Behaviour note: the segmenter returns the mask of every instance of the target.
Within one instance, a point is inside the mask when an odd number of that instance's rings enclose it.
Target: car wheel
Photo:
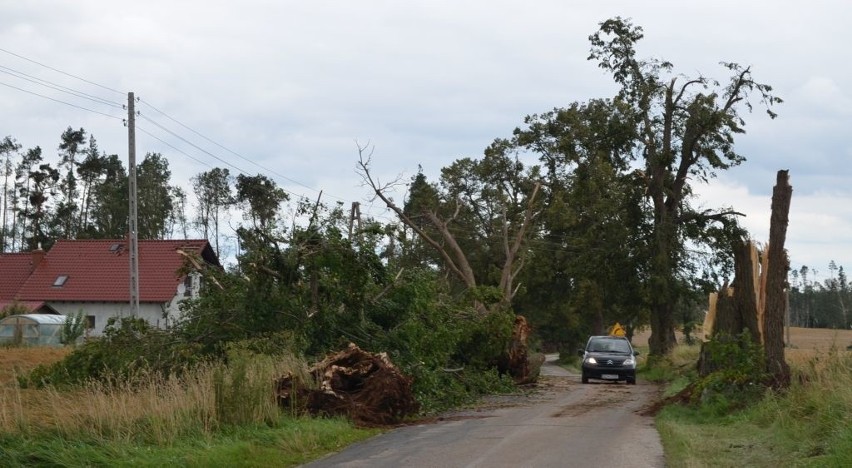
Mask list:
[[[636,382],[635,378],[631,379],[627,379],[627,381],[626,381],[628,385],[635,385],[636,383]]]
[[[583,384],[585,384],[589,383],[589,379],[584,373],[581,377],[581,380]]]

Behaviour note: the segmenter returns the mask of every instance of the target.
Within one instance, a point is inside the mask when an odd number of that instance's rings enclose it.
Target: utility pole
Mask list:
[[[360,202],[352,202],[350,214],[348,234],[348,238],[351,242],[353,231],[353,225],[357,224],[357,229],[360,233],[361,223]]]
[[[132,317],[138,317],[139,307],[138,233],[137,224],[137,191],[136,168],[135,119],[135,98],[133,92],[128,92],[128,139],[129,151],[128,155],[129,161],[129,222],[130,252],[130,308]]]

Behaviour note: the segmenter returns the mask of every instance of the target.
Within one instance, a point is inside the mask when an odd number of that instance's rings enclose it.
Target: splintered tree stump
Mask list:
[[[516,384],[525,384],[534,382],[537,380],[540,368],[544,361],[543,356],[538,356],[530,357],[528,347],[528,341],[531,328],[524,316],[518,315],[515,319],[513,328],[512,337],[507,350],[503,356],[499,359],[498,366],[498,371],[502,374],[507,374],[511,376]]]
[[[397,423],[405,417],[417,412],[419,408],[411,390],[412,379],[402,374],[391,362],[385,353],[370,353],[362,350],[353,343],[346,349],[329,356],[309,369],[313,379],[312,385],[307,385],[290,375],[283,376],[276,381],[275,387],[279,405],[286,408],[302,408],[311,414],[329,416],[344,415],[361,425],[385,425]]]
[[[785,360],[783,329],[786,306],[785,302],[789,261],[785,247],[786,233],[789,221],[789,212],[792,193],[788,171],[782,170],[777,172],[777,181],[773,190],[769,238],[768,267],[766,283],[766,300],[763,318],[763,329],[766,370],[772,376],[774,388],[787,388],[790,383],[790,370]]]

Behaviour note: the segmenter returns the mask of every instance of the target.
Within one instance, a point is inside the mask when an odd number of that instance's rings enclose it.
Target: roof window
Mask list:
[[[62,287],[66,282],[68,278],[68,275],[58,275],[53,284],[54,287]]]

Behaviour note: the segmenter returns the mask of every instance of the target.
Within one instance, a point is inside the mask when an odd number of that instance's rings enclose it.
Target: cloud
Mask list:
[[[790,183],[793,187],[786,244],[790,257],[792,267],[797,269],[802,265],[818,268],[827,268],[829,260],[834,260],[840,265],[852,258],[852,208],[847,195],[828,190],[809,194],[800,194],[796,187],[796,176],[791,173]],[[696,192],[707,207],[731,206],[747,216],[740,219],[741,225],[749,231],[753,239],[759,242],[768,243],[771,212],[771,194],[756,194],[747,187],[723,176],[709,185],[696,186]],[[772,179],[765,183],[771,187],[775,184],[774,174]]]
[[[0,46],[122,92],[133,89],[143,100],[139,111],[250,173],[271,170],[301,183],[276,178],[284,187],[313,199],[317,190],[356,202],[368,195],[355,172],[355,140],[376,145],[375,168],[384,178],[413,174],[421,163],[430,179],[457,157],[476,156],[495,138],[509,136],[525,115],[614,94],[615,84],[588,60],[588,37],[602,20],[617,15],[631,18],[646,31],[639,54],[672,60],[678,73],[724,78],[721,59],[751,65],[757,79],[773,86],[785,103],[778,107],[779,119],[769,120],[759,108],[746,117],[748,134],[737,137],[737,150],[749,160],[723,174],[713,193],[735,205],[754,203],[754,230],[768,223],[768,202],[776,170],[789,168],[795,187],[793,209],[807,202],[808,218],[791,218],[791,233],[803,242],[794,255],[816,264],[827,263],[831,248],[842,252],[846,226],[844,204],[852,206],[852,147],[845,135],[852,126],[852,65],[837,55],[852,38],[847,22],[852,6],[839,0],[812,3],[806,8],[789,0],[775,2],[720,0],[712,7],[692,2],[611,0],[607,2],[425,1],[303,2],[246,0],[241,2],[149,0],[144,6],[99,0],[56,0],[47,7],[41,2],[4,1],[0,27]],[[122,110],[81,100],[30,83],[18,85],[119,117],[111,119],[0,86],[1,137],[10,133],[26,147],[41,145],[52,158],[64,127],[83,127],[96,135],[103,151],[126,153],[126,130],[121,124]],[[141,126],[206,164],[200,164],[145,134],[138,135],[138,152],[159,151],[168,157],[178,182],[221,163],[140,119]],[[1,53],[0,63],[122,104],[126,97]],[[202,140],[147,106],[146,102],[258,164],[260,168]],[[837,243],[826,238],[825,232],[837,232]]]

